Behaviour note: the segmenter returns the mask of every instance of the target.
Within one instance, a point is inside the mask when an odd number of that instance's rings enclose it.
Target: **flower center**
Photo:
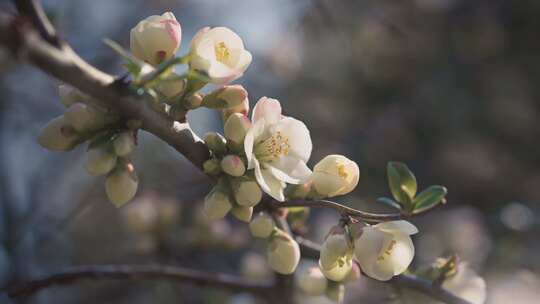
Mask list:
[[[394,240],[392,240],[387,247],[385,251],[382,252],[382,254],[378,256],[377,261],[383,261],[385,259],[385,255],[388,256],[390,256],[394,247],[395,246],[397,242]]]
[[[338,167],[338,174],[341,178],[346,179],[347,179],[348,175],[346,168],[344,164],[339,164]]]
[[[257,158],[260,161],[270,162],[278,158],[283,155],[288,155],[290,147],[289,139],[285,136],[279,131],[268,138],[264,140],[257,144],[254,151]]]
[[[215,45],[215,55],[217,60],[223,63],[224,63],[229,60],[230,55],[230,51],[226,44],[223,42],[219,42],[219,43]]]

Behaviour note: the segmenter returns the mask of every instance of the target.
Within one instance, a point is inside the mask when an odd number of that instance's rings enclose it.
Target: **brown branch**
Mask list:
[[[87,280],[118,279],[140,280],[159,279],[169,280],[201,286],[208,286],[236,291],[249,292],[264,296],[268,296],[273,287],[273,283],[258,283],[231,275],[220,273],[212,273],[183,268],[174,266],[154,265],[90,265],[70,268],[64,271],[60,272],[40,278],[4,288],[2,291],[7,293],[12,298],[30,295],[46,288],[56,285],[67,285],[76,283],[80,281]]]
[[[54,28],[52,24],[46,15],[42,6],[40,5],[39,0],[14,0],[15,5],[20,13],[30,18],[33,25],[39,32],[41,36],[45,40],[51,44],[55,46],[60,47],[61,43],[57,36]]]

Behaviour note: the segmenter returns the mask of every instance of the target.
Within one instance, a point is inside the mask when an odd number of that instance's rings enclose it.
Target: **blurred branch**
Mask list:
[[[4,288],[1,290],[6,293],[12,298],[30,295],[42,289],[57,285],[67,285],[76,283],[83,280],[125,279],[134,280],[162,279],[203,286],[208,286],[237,291],[249,292],[261,295],[268,296],[273,287],[272,283],[258,283],[238,277],[226,274],[205,272],[173,266],[157,265],[91,265],[71,268],[65,271],[60,272],[37,279]]]
[[[440,286],[422,278],[412,275],[401,274],[388,281],[400,288],[409,288],[428,295],[434,299],[450,304],[471,304],[471,303],[441,288]],[[303,257],[319,260],[320,245],[314,242],[299,236],[294,239],[299,243]]]

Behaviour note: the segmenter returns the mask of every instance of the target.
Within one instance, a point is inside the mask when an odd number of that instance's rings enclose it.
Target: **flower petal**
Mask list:
[[[255,160],[255,175],[256,179],[264,192],[268,194],[278,201],[283,202],[285,199],[283,191],[285,186],[281,181],[277,179],[268,171],[261,168],[257,160]]]
[[[266,97],[261,97],[255,105],[253,109],[252,116],[252,121],[256,123],[259,119],[263,118],[270,124],[276,123],[281,120],[282,115],[281,114],[282,111],[280,103],[278,100]]]
[[[414,257],[415,249],[411,239],[408,235],[401,233],[396,233],[394,237],[395,244],[394,244],[389,257],[386,262],[391,264],[393,271],[393,275],[398,275],[404,272],[408,268]]]
[[[381,231],[373,227],[365,227],[360,237],[354,241],[354,254],[362,269],[368,276],[378,279],[381,277],[378,273],[376,262],[386,241],[393,236],[389,234]]]
[[[287,117],[280,120],[276,125],[272,126],[271,133],[280,132],[287,138],[290,145],[289,151],[289,155],[297,157],[307,163],[310,157],[312,149],[312,143],[309,130],[304,123],[299,120],[289,117]]]
[[[409,222],[404,220],[399,220],[397,221],[392,221],[381,223],[376,225],[377,228],[392,233],[396,232],[403,233],[408,235],[412,235],[418,233],[418,230],[416,226]]]
[[[283,156],[267,165],[271,173],[277,178],[287,183],[293,184],[297,184],[302,183],[308,179],[311,174],[311,170],[307,166],[304,161],[288,156]]]
[[[255,159],[253,152],[254,144],[264,132],[265,126],[266,124],[264,119],[262,119],[253,124],[251,128],[248,131],[245,137],[244,142],[244,150],[247,158],[248,164],[248,169],[254,169],[253,159]]]

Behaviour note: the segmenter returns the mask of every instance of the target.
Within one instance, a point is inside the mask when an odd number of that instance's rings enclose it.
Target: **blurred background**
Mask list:
[[[391,160],[405,161],[416,174],[421,189],[436,183],[449,188],[448,204],[436,211],[412,220],[422,231],[414,238],[417,254],[413,267],[430,263],[438,256],[455,251],[487,280],[489,304],[537,303],[540,293],[540,207],[540,145],[536,144],[540,134],[540,89],[535,85],[540,79],[539,0],[342,0],[273,0],[110,1],[52,0],[43,2],[60,33],[87,61],[112,74],[122,73],[121,60],[102,41],[106,36],[129,48],[129,30],[145,17],[171,10],[182,25],[183,41],[179,54],[185,54],[191,37],[202,26],[228,26],[240,35],[255,59],[243,78],[237,81],[248,88],[252,106],[262,95],[280,99],[286,114],[304,121],[310,128],[314,145],[311,166],[328,154],[341,153],[358,162],[362,175],[357,190],[340,201],[354,207],[372,211],[391,211],[374,202],[376,197],[389,195],[385,174],[386,163]],[[163,263],[249,276],[254,279],[269,277],[264,258],[265,243],[250,238],[246,225],[230,219],[209,223],[200,214],[202,199],[210,187],[209,180],[166,144],[148,134],[143,134],[134,159],[141,180],[136,200],[118,210],[106,200],[103,178],[92,178],[84,172],[84,146],[69,153],[54,153],[41,148],[35,141],[41,127],[64,111],[57,94],[57,82],[32,67],[3,64],[0,70],[0,285],[54,272],[71,265],[119,263]],[[140,282],[109,281],[84,283],[44,290],[21,303],[255,303],[251,296],[160,281]],[[397,291],[384,284],[363,280],[347,287],[347,303],[396,303]],[[305,233],[319,243],[338,217],[333,211],[312,210]],[[222,128],[218,114],[203,109],[192,112],[189,119],[198,134]],[[0,10],[14,12],[10,1],[0,1]],[[326,303],[324,299],[300,297],[306,303]]]

